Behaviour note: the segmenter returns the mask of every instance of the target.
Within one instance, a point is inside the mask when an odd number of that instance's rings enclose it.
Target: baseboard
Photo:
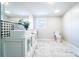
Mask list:
[[[39,41],[47,41],[52,40],[54,39],[36,39]]]
[[[68,42],[65,43],[69,44],[67,45],[71,47],[73,51],[76,55],[77,56],[79,57],[79,48],[72,44]]]

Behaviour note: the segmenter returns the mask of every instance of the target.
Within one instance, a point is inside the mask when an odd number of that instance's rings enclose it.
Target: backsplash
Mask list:
[[[1,38],[8,37],[10,37],[10,30],[13,30],[12,25],[12,23],[5,21],[1,21]]]

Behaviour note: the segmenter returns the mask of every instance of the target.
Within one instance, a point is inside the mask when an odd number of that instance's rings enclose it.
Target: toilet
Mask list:
[[[55,33],[54,31],[54,37],[56,38],[54,38],[57,42],[61,42],[62,37],[60,32],[56,31]]]

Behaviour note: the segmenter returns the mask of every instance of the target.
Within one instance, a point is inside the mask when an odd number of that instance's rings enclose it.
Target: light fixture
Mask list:
[[[6,14],[10,14],[10,11],[5,11]]]
[[[53,12],[58,13],[60,12],[60,10],[56,10]]]
[[[52,4],[56,3],[56,2],[52,0],[48,0],[48,4]]]

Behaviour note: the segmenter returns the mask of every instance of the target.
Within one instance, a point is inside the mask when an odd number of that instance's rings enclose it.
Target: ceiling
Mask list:
[[[11,16],[28,16],[32,14],[34,16],[61,16],[67,11],[75,5],[75,3],[73,2],[58,2],[49,4],[46,2],[9,2],[8,5],[5,6],[5,11],[9,11],[11,13],[8,14],[7,12],[6,15]],[[55,10],[60,10],[60,12],[56,13],[55,14]]]

